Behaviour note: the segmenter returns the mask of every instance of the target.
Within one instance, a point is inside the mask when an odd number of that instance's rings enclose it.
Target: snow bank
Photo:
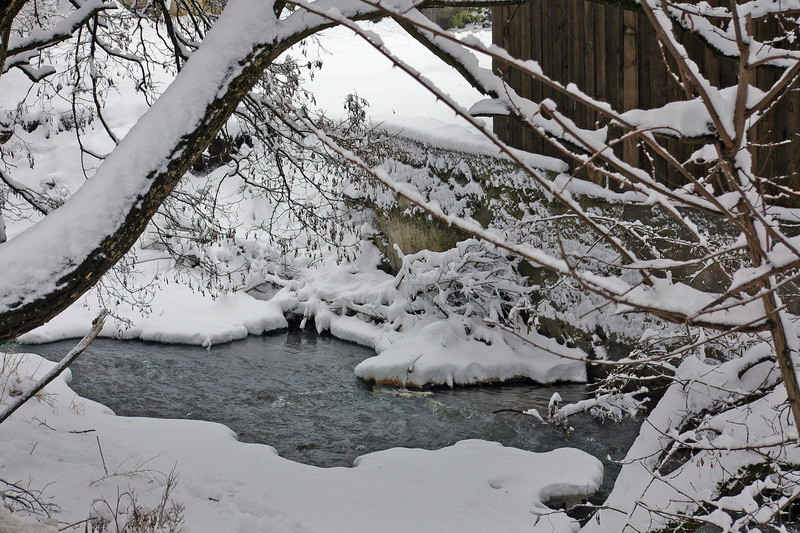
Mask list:
[[[193,532],[370,532],[443,531],[564,532],[577,530],[577,524],[562,513],[553,512],[541,502],[546,499],[567,500],[592,494],[601,482],[603,467],[598,460],[576,449],[563,449],[538,454],[479,440],[464,441],[440,450],[398,448],[365,455],[356,460],[353,468],[317,468],[282,459],[269,446],[238,443],[232,431],[222,425],[196,421],[116,417],[100,404],[77,397],[61,377],[46,387],[44,401],[32,400],[4,423],[0,438],[0,466],[6,479],[25,480],[26,486],[43,491],[45,501],[60,506],[52,513],[61,525],[86,519],[102,498],[113,504],[118,494],[134,491],[141,505],[153,505],[161,497],[164,474],[175,468],[181,478],[171,496],[174,502],[184,506],[185,530]],[[30,354],[19,356],[21,363],[3,384],[46,372],[53,364]],[[535,512],[547,513],[534,528]],[[0,514],[0,525],[9,518]]]
[[[430,313],[419,315],[409,312],[407,296],[402,292],[403,276],[391,276],[377,269],[379,258],[377,248],[366,246],[356,262],[343,264],[327,261],[306,269],[265,301],[243,292],[226,294],[215,298],[176,283],[161,285],[150,302],[151,312],[145,316],[123,305],[115,311],[128,323],[110,320],[101,334],[107,337],[208,346],[288,327],[285,315],[290,313],[313,319],[318,332],[327,331],[339,338],[375,349],[378,355],[362,362],[356,369],[356,375],[365,380],[414,387],[437,385],[460,385],[526,379],[548,384],[560,381],[586,382],[585,353],[578,349],[568,348],[534,332],[518,337],[481,324],[481,319],[474,320],[458,315],[443,318]],[[34,344],[84,336],[100,309],[94,298],[88,296],[45,325],[20,337],[19,342]]]
[[[773,349],[767,342],[754,346],[742,357],[719,363],[688,356],[676,370],[676,379],[643,424],[639,435],[627,454],[613,490],[604,505],[582,530],[583,533],[605,533],[611,531],[657,531],[673,528],[681,516],[695,517],[724,531],[756,531],[752,523],[774,525],[776,531],[781,529],[777,509],[784,504],[770,508],[771,497],[769,484],[786,476],[787,484],[774,492],[789,498],[797,493],[796,466],[800,461],[800,448],[791,442],[796,439],[796,431],[791,425],[786,393],[780,382],[779,371],[769,358]],[[781,475],[782,465],[791,465]],[[751,483],[759,489],[750,491]],[[763,395],[760,390],[770,391]]]
[[[46,523],[37,522],[30,517],[25,516],[18,513],[12,513],[4,507],[0,507],[0,530],[4,533],[58,533],[58,528],[53,525]]]
[[[184,285],[171,284],[161,287],[152,303],[152,312],[144,316],[126,306],[120,306],[116,312],[130,324],[109,320],[100,335],[106,337],[209,346],[244,338],[249,334],[256,334],[288,327],[280,301],[261,301],[242,293],[226,294],[215,299],[195,291]],[[99,306],[91,297],[78,302],[46,324],[20,337],[19,342],[34,344],[79,337],[86,334],[94,317],[100,313]]]
[[[540,383],[563,381],[586,382],[586,355],[582,350],[568,348],[534,332],[518,336],[482,325],[482,318],[472,319],[456,313],[445,319],[433,313],[415,314],[409,311],[408,293],[403,291],[411,276],[406,272],[393,277],[375,268],[378,260],[377,250],[366,250],[359,262],[342,265],[329,264],[304,271],[302,283],[293,290],[285,289],[275,296],[286,299],[295,294],[298,301],[294,311],[313,318],[319,331],[327,330],[337,337],[376,349],[377,355],[362,362],[356,368],[356,375],[364,380],[414,387],[437,385],[460,385],[504,381],[527,378]],[[370,317],[382,318],[383,322],[377,323]]]
[[[422,322],[406,333],[386,338],[377,344],[378,356],[365,360],[356,367],[356,375],[365,380],[414,387],[437,385],[471,384],[527,378],[540,383],[553,383],[559,381],[586,381],[585,353],[577,349],[571,349],[558,345],[555,341],[533,333],[529,335],[530,339],[544,348],[540,348],[520,343],[497,342],[489,344],[465,337],[461,323],[456,320],[431,320]],[[551,352],[567,352],[575,359],[566,359]]]

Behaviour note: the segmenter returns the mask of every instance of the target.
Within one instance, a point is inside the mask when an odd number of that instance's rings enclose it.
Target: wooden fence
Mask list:
[[[226,0],[197,0],[196,4],[189,0],[173,0],[167,4],[170,16],[179,16],[184,15],[197,9],[202,9],[209,13],[220,14],[225,4]],[[126,7],[138,11],[147,10],[151,10],[159,15],[161,14],[159,8],[150,4],[149,0],[120,0],[121,4]]]
[[[493,8],[493,41],[518,58],[538,60],[546,74],[563,83],[574,82],[586,93],[610,103],[618,110],[658,107],[683,97],[681,90],[668,72],[653,30],[644,14],[585,0],[532,0],[526,4]],[[755,141],[761,144],[784,142],[779,146],[767,146],[755,149],[755,168],[760,175],[776,179],[800,189],[800,93],[796,91],[776,106],[757,128]],[[595,113],[502,64],[494,65],[519,94],[537,101],[550,97],[582,127],[589,127],[600,118]],[[716,55],[691,34],[685,34],[683,41],[690,55],[713,84],[724,87],[736,84],[736,62]],[[544,140],[509,118],[497,118],[494,131],[513,146],[534,152],[557,156],[561,155]],[[677,176],[668,172],[665,162],[657,161],[653,166],[634,146],[626,146],[627,158],[654,172],[662,181],[675,185],[682,184]],[[669,141],[668,146],[685,161],[699,146]],[[761,69],[755,84],[762,88],[778,78],[779,73]],[[757,36],[774,31],[774,21],[765,21],[755,28]],[[796,199],[783,199],[778,202],[785,205],[800,205]]]

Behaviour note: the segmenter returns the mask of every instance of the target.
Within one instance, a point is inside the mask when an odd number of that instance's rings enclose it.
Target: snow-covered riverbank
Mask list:
[[[378,252],[366,244],[367,250],[359,264],[327,264],[303,271],[300,276],[273,294],[256,298],[244,292],[223,295],[215,299],[178,284],[161,285],[150,304],[152,310],[146,316],[122,306],[119,311],[130,323],[125,326],[112,320],[107,323],[101,335],[107,337],[209,346],[288,327],[287,314],[313,319],[318,331],[328,331],[336,337],[376,349],[376,357],[370,358],[357,367],[356,374],[364,380],[412,386],[469,384],[527,378],[539,383],[552,383],[560,381],[582,382],[586,380],[585,354],[579,349],[565,347],[533,331],[526,335],[527,343],[512,335],[494,331],[485,338],[465,334],[465,317],[413,316],[403,310],[404,299],[397,278],[377,269]],[[22,343],[39,343],[83,336],[100,310],[91,294],[47,324],[21,337]],[[340,306],[386,300],[396,320],[385,323],[373,323],[363,316],[347,316]]]
[[[242,191],[245,185],[225,175],[225,166],[214,171],[205,187],[216,187],[220,203],[231,201],[224,217],[236,234],[235,242],[213,243],[178,253],[209,258],[224,271],[223,261],[250,273],[244,283],[250,289],[265,281],[274,289],[260,294],[238,290],[243,283],[233,283],[208,291],[190,270],[185,276],[172,273],[185,270],[150,234],[135,247],[136,263],[100,297],[92,292],[48,324],[19,338],[21,342],[38,343],[83,336],[103,305],[124,321],[109,320],[103,336],[208,346],[286,327],[288,314],[313,319],[318,330],[376,349],[376,355],[357,368],[359,378],[415,386],[467,384],[526,378],[542,383],[586,381],[585,354],[531,332],[525,340],[485,327],[482,320],[497,320],[496,316],[480,316],[480,309],[471,317],[422,312],[410,303],[412,287],[399,276],[391,276],[377,269],[380,258],[376,248],[364,240],[354,259],[338,265],[336,253],[304,256],[311,236],[295,244],[301,252],[290,259],[258,225],[273,214],[275,207]],[[319,41],[306,45],[312,57],[319,51],[323,66],[305,87],[316,94],[316,103],[334,119],[342,114],[342,103],[353,91],[367,100],[370,118],[385,129],[475,152],[495,153],[492,148],[448,108],[345,28],[335,28],[320,35]],[[21,161],[14,178],[34,188],[43,172],[59,194],[68,195],[84,183],[80,146],[89,146],[99,154],[111,147],[102,128],[84,128],[80,140],[70,131],[55,131],[49,116],[30,116],[44,124],[32,132],[18,132],[36,156],[36,168],[27,168]],[[374,24],[398,55],[424,71],[455,98],[465,103],[482,98],[465,80],[389,20]],[[130,80],[122,77],[107,96],[106,107],[114,110],[111,126],[122,136],[146,108],[142,97]],[[253,248],[263,271],[274,272],[274,264],[288,264],[292,274],[267,279],[252,264],[242,267],[236,246]],[[13,73],[3,79],[10,102],[24,92],[27,81]],[[159,278],[143,298],[148,310],[128,307],[126,300],[139,298],[125,292],[130,288],[145,286]],[[32,221],[21,219],[8,223],[9,238],[23,231]],[[64,102],[54,100],[51,115],[68,114],[71,108]],[[476,37],[488,43],[491,31],[478,28]],[[165,73],[155,73],[160,83],[168,81]],[[352,247],[362,237],[354,235],[347,244]],[[306,56],[299,49],[288,54]],[[368,316],[377,309],[378,318]],[[298,231],[294,225],[286,233]]]
[[[107,506],[121,506],[120,520],[131,519],[128,495],[133,493],[143,509],[153,509],[163,495],[167,476],[173,469],[179,476],[170,501],[182,506],[186,532],[336,532],[407,531],[409,526],[422,531],[486,532],[573,531],[577,526],[565,514],[552,512],[541,502],[570,500],[594,492],[603,478],[600,461],[579,450],[565,448],[540,455],[483,441],[463,441],[441,450],[393,449],[360,457],[352,468],[317,468],[282,459],[270,446],[239,443],[227,427],[206,422],[117,417],[101,405],[76,396],[60,378],[3,424],[0,434],[0,468],[4,479],[35,493],[51,516],[52,529],[36,526],[20,512],[11,517],[0,508],[0,530],[13,531],[12,524],[19,519],[21,531],[48,531],[95,516],[112,517]],[[14,368],[4,383],[3,396],[11,390],[24,390],[36,376],[40,376],[53,364],[35,355],[5,358]],[[544,514],[536,526],[536,513]]]

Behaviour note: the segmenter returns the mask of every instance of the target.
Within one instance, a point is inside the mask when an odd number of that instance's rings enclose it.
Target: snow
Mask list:
[[[162,170],[172,150],[186,132],[196,129],[208,103],[224,93],[229,82],[242,72],[242,67],[230,68],[250,53],[252,47],[273,35],[274,14],[265,6],[243,1],[233,1],[207,37],[203,49],[197,51],[182,72],[157,101],[139,120],[120,144],[105,160],[91,180],[75,192],[65,204],[39,223],[0,245],[0,271],[13,274],[0,277],[0,305],[17,307],[36,300],[41,293],[55,290],[65,273],[83,261],[99,243],[123,224],[125,216],[151,189],[154,175]],[[235,32],[225,30],[229,23]]]
[[[640,129],[650,129],[654,132],[676,137],[700,137],[712,135],[714,131],[712,117],[700,98],[696,99],[669,103],[659,108],[646,110],[636,109],[624,113],[620,116],[630,124]],[[718,91],[720,101],[730,108],[734,105],[737,94],[737,87],[733,86]],[[765,94],[757,88],[749,86],[747,96],[747,105],[752,108]]]
[[[367,45],[363,39],[343,26],[324,31],[320,38],[319,49],[323,67],[313,79],[307,80],[305,87],[314,92],[317,104],[334,118],[343,115],[343,103],[346,96],[355,93],[369,103],[368,111],[373,121],[392,131],[400,130],[406,135],[444,138],[472,145],[485,146],[487,141],[447,106],[437,99],[401,70],[393,67],[389,60]],[[460,102],[477,101],[482,96],[460,76],[416,41],[410,38],[396,23],[388,19],[372,24],[363,25],[380,35],[382,42],[394,53],[420,71],[436,85],[444,87],[453,99]],[[474,35],[485,43],[491,42],[491,30],[475,30]],[[489,65],[492,61],[485,59],[484,64]]]
[[[105,9],[114,9],[118,7],[113,3],[107,3],[102,0],[89,0],[84,3],[73,12],[59,21],[54,27],[46,30],[42,28],[35,29],[23,38],[16,36],[9,38],[8,49],[9,56],[6,64],[18,64],[22,62],[19,58],[13,57],[19,52],[15,50],[26,50],[34,48],[37,43],[68,39],[78,27],[93,14]]]
[[[229,428],[208,422],[117,417],[100,404],[78,397],[60,377],[45,389],[46,401],[31,401],[4,424],[0,439],[0,465],[5,479],[24,479],[27,486],[43,489],[43,499],[61,507],[53,516],[61,524],[85,520],[100,498],[114,503],[119,493],[134,491],[142,504],[153,505],[161,495],[164,475],[175,468],[180,478],[170,497],[185,508],[185,531],[196,532],[364,532],[405,532],[411,527],[426,531],[568,532],[577,530],[577,524],[562,513],[552,513],[542,501],[567,501],[589,495],[598,488],[604,470],[598,460],[581,451],[567,448],[545,453],[534,453],[479,440],[463,441],[439,450],[395,448],[358,457],[351,468],[317,468],[283,459],[269,446],[239,443]],[[31,354],[21,356],[16,376],[41,375],[53,364]],[[549,513],[533,526],[535,512]],[[0,525],[13,520],[0,513]]]
[[[382,328],[364,321],[356,317],[342,316],[332,321],[330,325],[330,332],[338,338],[352,342],[364,346],[375,348],[381,335]]]
[[[185,507],[188,531],[407,531],[575,531],[578,525],[562,513],[551,513],[542,502],[591,495],[603,476],[599,461],[572,448],[537,454],[482,441],[465,441],[441,450],[392,449],[363,456],[350,468],[320,469],[283,460],[269,446],[240,444],[227,427],[203,422],[121,418],[92,402],[76,397],[60,379],[3,425],[0,441],[0,472],[44,491],[48,502],[60,505],[60,523],[83,520],[100,501],[134,489],[150,505],[157,500],[166,474],[175,466],[181,477],[173,498]],[[586,380],[585,353],[531,332],[517,336],[496,328],[497,310],[450,312],[448,296],[469,292],[478,278],[456,269],[465,284],[457,289],[441,284],[443,265],[463,259],[463,248],[405,258],[402,275],[390,276],[377,269],[376,250],[364,244],[350,263],[339,264],[330,257],[278,258],[291,274],[263,273],[256,281],[275,285],[256,297],[243,289],[215,295],[159,278],[148,315],[121,306],[115,311],[125,322],[109,323],[102,335],[208,346],[288,326],[287,316],[312,320],[318,330],[373,348],[377,354],[356,367],[361,379],[413,387],[467,384],[526,378],[542,383]],[[131,130],[147,106],[130,92],[109,96],[116,111],[110,124],[123,143],[84,187],[83,169],[77,164],[75,138],[52,123],[19,137],[37,146],[35,170],[15,160],[14,178],[30,186],[51,188],[58,197],[80,191],[46,223],[55,227],[77,219],[80,224],[45,240],[19,220],[10,222],[0,258],[0,272],[24,271],[28,278],[7,275],[0,282],[0,305],[22,285],[32,292],[56,284],[55,270],[84,255],[87,246],[112,230],[123,209],[97,214],[98,200],[142,194],[172,140],[196,123],[202,105],[224,91],[234,73],[226,66],[276,35],[291,35],[323,20],[297,11],[279,24],[266,7],[238,0],[219,21],[245,31],[212,33],[162,100]],[[689,356],[632,449],[607,507],[584,528],[590,532],[619,531],[627,521],[642,530],[666,523],[648,504],[666,512],[694,512],[681,493],[692,492],[712,501],[723,474],[751,465],[761,457],[741,448],[756,445],[775,455],[778,444],[773,428],[789,428],[780,387],[759,399],[725,409],[680,434],[675,428],[712,406],[749,394],[777,379],[763,344],[739,361],[713,362]],[[507,101],[487,100],[389,21],[359,24],[363,35],[397,53],[399,69],[347,28],[331,29],[320,36],[324,67],[306,85],[331,117],[340,117],[345,95],[355,92],[369,101],[369,114],[388,132],[474,154],[496,155],[497,149],[454,114],[453,108],[485,113],[501,112],[511,101],[532,114],[542,130],[562,127],[539,116],[539,106],[510,95]],[[627,279],[587,272],[578,275],[587,286],[619,295],[619,301],[634,308],[652,306],[677,315],[724,325],[739,325],[764,312],[760,301],[728,309],[711,306],[715,295],[657,278],[651,287],[632,286]],[[731,109],[736,91],[709,89],[711,102],[692,101],[621,115],[629,123],[663,133],[706,135],[713,113]],[[458,227],[501,242],[507,237],[498,228],[485,228],[453,211],[465,208],[451,191],[427,191],[412,179],[397,181],[382,167],[375,177]],[[24,342],[44,342],[83,335],[100,308],[93,293],[47,324],[20,338]],[[543,181],[551,193],[585,214],[572,193],[667,206],[665,190],[617,194],[563,174]],[[646,388],[622,397],[607,395],[559,408],[560,396],[553,394],[547,421],[588,410],[603,410],[616,418],[636,412]],[[733,526],[733,518],[721,509],[751,512],[760,489],[755,483],[746,495],[716,500],[719,507],[704,518],[723,527]],[[709,466],[694,468],[691,460],[662,477],[654,462],[673,441],[687,447]],[[31,354],[0,383],[22,389],[32,386],[31,372],[43,373],[51,364]],[[530,244],[506,247],[565,275],[570,271],[568,262]],[[565,312],[574,325],[591,332],[606,315],[585,316],[596,304],[586,299]],[[564,162],[510,150],[506,156],[557,174],[566,171]],[[341,2],[339,10],[320,0],[314,4],[331,17],[349,16],[371,9],[361,2]],[[796,256],[795,238],[769,253],[772,266],[791,265]],[[490,88],[498,82],[485,69],[488,59],[457,55]],[[447,92],[437,99],[401,70],[419,71]],[[88,129],[83,140],[92,150],[102,154],[114,148],[107,138]],[[0,531],[34,528],[0,508]],[[766,266],[735,272],[733,288],[768,273]],[[14,71],[1,79],[5,95],[23,90],[22,76]],[[600,148],[607,131],[583,132],[585,145]],[[630,308],[621,304],[615,327],[624,321],[632,331],[643,324],[622,314]],[[241,211],[257,219],[271,208],[244,203]],[[430,288],[440,312],[413,299]],[[228,260],[231,250],[216,245],[204,252]],[[487,43],[490,32],[480,30],[470,43]],[[67,101],[51,101],[55,115],[68,109]],[[51,256],[64,260],[53,268],[36,258]],[[384,7],[394,12],[412,6],[400,0]],[[220,198],[238,186],[231,178],[220,190]],[[145,284],[155,273],[147,268],[134,284]],[[748,103],[754,105],[764,94],[751,88]],[[663,268],[677,263],[658,259],[648,266]],[[159,254],[149,249],[143,254],[157,266]],[[412,260],[431,264],[412,273]],[[748,7],[756,11],[770,8],[760,0]],[[630,168],[648,184],[646,171]],[[523,412],[544,421],[535,408]],[[356,161],[353,151],[338,155]],[[695,154],[710,160],[709,149]],[[483,197],[476,185],[467,192]]]
[[[120,314],[129,324],[109,320],[100,335],[106,337],[209,346],[288,327],[280,302],[258,300],[243,293],[226,294],[214,299],[196,292],[184,285],[173,284],[162,287],[159,292],[152,312],[144,316],[128,307],[120,307]],[[25,343],[41,343],[84,336],[92,319],[100,313],[99,305],[91,297],[78,302],[46,324],[20,337],[19,341]]]
[[[150,304],[150,313],[144,314],[123,305],[116,311],[124,321],[109,320],[100,336],[200,345],[205,347],[288,327],[287,314],[312,318],[318,331],[328,331],[336,337],[376,349],[377,355],[360,363],[355,374],[366,381],[388,382],[417,387],[528,379],[541,383],[553,383],[561,381],[582,382],[586,380],[586,354],[580,350],[559,345],[556,341],[531,332],[525,335],[526,343],[506,333],[488,340],[464,334],[466,322],[458,317],[443,319],[433,317],[411,318],[404,310],[397,279],[377,269],[377,250],[368,247],[361,264],[327,264],[304,271],[301,277],[273,294],[267,301],[242,292],[225,294],[215,298],[180,284],[160,284]],[[20,343],[41,343],[83,336],[88,330],[92,320],[101,310],[96,298],[90,294],[44,325],[20,337]],[[394,308],[387,308],[390,323],[378,325],[359,317],[341,314],[341,306],[359,308],[358,302],[394,301]],[[407,325],[396,330],[397,319]]]
[[[554,383],[560,381],[586,381],[585,353],[577,349],[570,349],[559,345],[552,339],[545,338],[535,333],[528,334],[532,339],[550,347],[552,351],[526,345],[500,342],[490,345],[465,337],[463,322],[457,319],[422,322],[406,333],[388,338],[377,345],[378,356],[365,360],[356,367],[356,375],[365,380],[398,384],[408,387],[418,387],[428,384],[444,385],[467,384],[528,378],[540,383]],[[555,354],[566,352],[575,359],[566,359]]]
[[[761,464],[767,457],[777,457],[790,464],[798,464],[800,452],[796,446],[780,446],[787,439],[794,439],[796,434],[788,425],[785,390],[780,386],[753,402],[742,403],[736,402],[765,384],[776,383],[777,371],[773,364],[757,365],[743,373],[743,369],[760,360],[772,350],[768,344],[760,343],[751,348],[743,357],[720,364],[709,364],[696,357],[689,357],[683,361],[677,371],[676,379],[647,418],[638,437],[627,454],[611,495],[602,510],[582,528],[584,533],[603,533],[628,527],[643,530],[657,530],[674,519],[675,513],[692,513],[702,500],[711,502],[718,497],[727,476],[749,466]],[[664,472],[665,456],[669,446],[674,447],[671,438],[683,444],[692,454],[691,459],[671,471]],[[727,405],[719,414],[704,417],[698,428],[681,435],[676,430],[692,417],[700,417],[714,405]],[[723,499],[727,509],[744,509],[733,504],[747,506],[751,497],[744,491],[735,497]],[[713,516],[713,522],[723,528],[732,517],[726,513]],[[776,435],[780,431],[789,431],[789,435]],[[792,477],[791,486],[797,486]],[[696,494],[695,499],[685,497]]]
[[[0,507],[0,531],[7,533],[58,533],[58,528],[55,524],[51,525],[41,522],[35,522],[20,515],[12,513],[4,507]]]

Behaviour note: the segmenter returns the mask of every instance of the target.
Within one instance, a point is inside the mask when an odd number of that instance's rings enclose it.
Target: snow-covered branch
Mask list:
[[[101,0],[88,0],[79,8],[61,20],[53,27],[49,29],[36,29],[24,37],[17,37],[9,41],[6,60],[10,66],[20,64],[13,56],[34,50],[40,50],[71,38],[78,29],[101,11],[117,9],[117,5]]]

